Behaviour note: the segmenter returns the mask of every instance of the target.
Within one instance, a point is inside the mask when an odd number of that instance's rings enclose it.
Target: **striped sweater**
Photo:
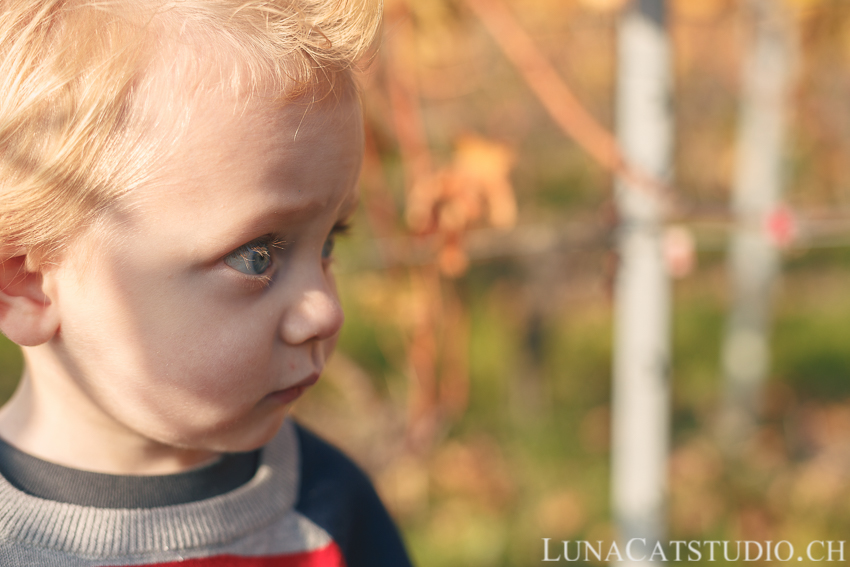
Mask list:
[[[129,477],[131,483],[154,478],[166,499],[148,507],[90,505],[122,494],[117,490],[128,477],[98,476],[107,483],[91,483],[96,474],[74,471],[26,456],[22,466],[8,468],[0,452],[0,508],[0,566],[86,567],[143,565],[200,567],[405,567],[411,565],[397,531],[366,476],[340,452],[288,419],[275,438],[262,450],[246,482],[221,494],[187,502],[179,496],[186,493],[179,475],[160,477]],[[61,490],[71,497],[45,497],[41,487],[36,493],[22,486],[27,475],[38,472],[64,479]],[[18,483],[9,471],[16,471]],[[194,477],[183,475],[183,482]]]

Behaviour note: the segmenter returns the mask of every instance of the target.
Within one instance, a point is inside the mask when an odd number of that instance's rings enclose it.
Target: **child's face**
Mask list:
[[[170,446],[213,451],[249,450],[268,441],[284,419],[287,405],[318,378],[344,320],[330,267],[333,237],[357,204],[356,183],[362,155],[362,127],[356,98],[331,95],[312,107],[294,103],[282,108],[251,106],[243,113],[233,111],[233,101],[205,101],[193,116],[187,136],[168,160],[158,181],[129,195],[121,213],[109,213],[105,232],[95,231],[75,241],[64,260],[46,276],[45,284],[61,315],[60,331],[51,342],[60,370],[91,404],[91,420]]]

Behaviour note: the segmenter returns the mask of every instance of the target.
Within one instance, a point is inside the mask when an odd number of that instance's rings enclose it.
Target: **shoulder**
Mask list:
[[[339,450],[299,424],[294,424],[300,452],[299,490],[295,507],[297,511],[327,531],[340,547],[349,567],[374,566],[402,567],[410,564],[398,530],[380,500],[371,482],[365,473]]]
[[[362,496],[372,488],[371,482],[363,471],[348,457],[335,447],[311,431],[296,422],[294,423],[300,456],[300,482],[299,497],[308,496],[317,491],[331,491],[337,496],[348,498]]]

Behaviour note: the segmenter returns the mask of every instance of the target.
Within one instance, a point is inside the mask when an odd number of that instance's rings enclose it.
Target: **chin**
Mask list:
[[[195,423],[188,427],[173,424],[161,426],[160,430],[170,432],[171,434],[145,435],[150,439],[166,446],[189,451],[219,453],[230,453],[249,452],[264,446],[274,438],[288,415],[288,407],[277,406],[272,412],[266,409],[243,414],[239,417],[216,422],[212,420],[205,423]]]
[[[224,453],[247,452],[256,450],[264,446],[272,440],[279,430],[288,414],[287,410],[273,415],[267,416],[263,419],[249,424],[243,422],[215,436],[217,448],[209,448],[214,451]]]

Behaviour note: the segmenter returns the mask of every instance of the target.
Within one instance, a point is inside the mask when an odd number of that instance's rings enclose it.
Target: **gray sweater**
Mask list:
[[[346,533],[357,534],[347,527],[367,518],[357,518],[358,509],[374,511],[376,505],[388,525],[371,535],[363,557],[373,556],[374,565],[408,565],[408,560],[396,531],[366,479],[365,497],[348,495],[355,484],[361,490],[365,476],[340,454],[292,422],[287,420],[273,441],[264,448],[256,473],[248,482],[223,494],[193,502],[148,508],[103,508],[65,503],[41,498],[21,491],[0,475],[0,565],[30,565],[66,567],[168,564],[188,560],[184,565],[201,566],[297,566],[324,567],[361,564],[335,541],[330,532],[308,516],[332,518],[325,525],[345,526]],[[330,458],[314,458],[309,470],[335,480],[323,484],[318,492],[306,486],[300,477],[306,465],[301,462],[304,444],[317,448],[310,451]],[[299,510],[295,504],[303,499],[309,509],[319,509],[320,513]],[[345,509],[334,502],[343,500],[356,503]],[[344,547],[365,545],[363,541],[348,541]],[[358,479],[353,485],[343,478],[358,475]],[[380,546],[392,547],[390,555]]]

